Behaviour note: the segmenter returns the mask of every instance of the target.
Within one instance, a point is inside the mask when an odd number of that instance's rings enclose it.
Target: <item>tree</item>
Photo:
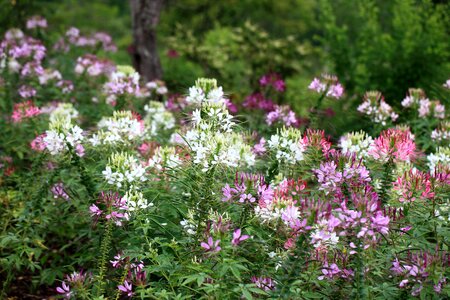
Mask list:
[[[160,14],[165,0],[130,0],[132,19],[133,38],[134,42],[131,51],[134,66],[137,72],[139,72],[143,79],[146,81],[161,79],[162,75],[162,69],[157,50],[156,39],[156,27],[159,21]]]

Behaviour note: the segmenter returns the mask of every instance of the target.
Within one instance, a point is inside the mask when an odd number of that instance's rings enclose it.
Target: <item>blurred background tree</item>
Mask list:
[[[440,85],[446,80],[450,73],[448,33],[450,5],[445,1],[417,0],[287,0],[283,1],[267,0],[167,0],[157,30],[159,51],[165,80],[172,90],[183,92],[197,76],[214,76],[230,91],[242,96],[252,91],[258,78],[266,72],[278,71],[287,79],[288,91],[285,101],[302,110],[303,103],[308,103],[308,94],[304,92],[309,79],[323,72],[336,73],[345,86],[348,95],[356,95],[357,102],[367,89],[377,89],[383,92],[388,102],[397,106],[409,87],[421,87],[428,91],[429,97],[437,97]],[[38,14],[47,18],[52,30],[62,32],[72,26],[78,27],[84,32],[105,31],[111,34],[119,49],[112,58],[119,64],[132,64],[128,50],[132,40],[130,2],[121,0],[63,0],[59,1],[41,0],[1,0],[0,33],[4,33],[9,27],[22,27],[27,17]]]

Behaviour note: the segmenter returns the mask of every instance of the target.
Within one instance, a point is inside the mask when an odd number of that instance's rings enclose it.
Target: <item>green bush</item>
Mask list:
[[[430,90],[433,83],[446,81],[449,71],[449,57],[448,30],[449,24],[448,5],[444,4],[437,5],[428,0],[362,1],[357,0],[343,1],[334,1],[324,0],[320,2],[321,18],[324,34],[321,39],[329,58],[334,65],[336,72],[348,91],[360,94],[371,88],[383,91],[387,100],[399,106],[400,101],[409,87],[413,86]]]

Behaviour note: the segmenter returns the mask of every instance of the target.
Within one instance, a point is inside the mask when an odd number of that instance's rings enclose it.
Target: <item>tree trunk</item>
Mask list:
[[[133,38],[134,42],[131,53],[133,59],[133,63],[136,70],[145,81],[149,81],[162,78],[162,70],[157,50],[156,41],[156,27],[159,21],[160,13],[162,9],[164,0],[130,0],[132,19]]]

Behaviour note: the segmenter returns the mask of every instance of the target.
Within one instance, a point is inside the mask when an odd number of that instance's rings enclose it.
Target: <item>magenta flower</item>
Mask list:
[[[91,213],[92,216],[100,216],[102,214],[102,210],[101,210],[94,204],[92,204],[89,209]]]
[[[114,256],[114,259],[116,260],[110,260],[111,265],[112,263],[113,268],[118,268],[122,262],[125,258],[122,257],[120,252],[119,254],[118,252],[118,254]]]
[[[230,187],[229,184],[226,184],[224,188],[222,188],[223,196],[222,201],[229,201],[233,197],[236,192],[236,189]]]
[[[46,133],[42,133],[44,134],[39,135],[34,139],[31,141],[30,145],[33,150],[39,152],[41,152],[45,150],[47,145],[44,140],[45,136],[46,138]]]
[[[273,84],[274,89],[279,92],[284,92],[286,88],[286,84],[285,83],[282,79],[277,79],[279,80],[276,80]]]
[[[251,237],[247,235],[241,235],[241,229],[238,229],[233,232],[233,234],[232,245],[235,246],[239,245],[239,243]]]
[[[201,247],[205,249],[206,252],[212,252],[210,253],[219,252],[221,249],[220,245],[219,247],[220,240],[214,241],[213,242],[213,238],[210,236],[207,243],[203,242],[201,242]]]
[[[262,137],[258,143],[253,146],[252,151],[254,153],[257,155],[261,155],[265,153],[267,149],[265,148],[266,140]]]
[[[132,284],[125,280],[123,284],[124,285],[119,285],[118,288],[120,291],[126,294],[127,294],[128,297],[132,297],[133,294],[132,289]]]
[[[72,292],[70,290],[70,286],[64,282],[63,282],[61,287],[57,287],[56,290],[59,293],[63,295],[66,299],[70,299]]]
[[[70,199],[68,194],[67,194],[65,190],[64,185],[61,181],[60,183],[57,183],[52,186],[51,191],[53,194],[55,199],[60,198],[64,198],[62,199],[68,200]]]
[[[264,75],[260,78],[259,82],[261,86],[272,86],[276,91],[280,92],[284,92],[286,88],[286,86],[284,80],[282,79],[280,74],[276,73],[269,73]]]
[[[298,127],[298,122],[297,118],[295,114],[288,105],[278,106],[280,105],[275,105],[273,111],[269,112],[266,116],[266,123],[269,125],[275,124],[273,123],[278,122],[286,126],[289,126]]]

